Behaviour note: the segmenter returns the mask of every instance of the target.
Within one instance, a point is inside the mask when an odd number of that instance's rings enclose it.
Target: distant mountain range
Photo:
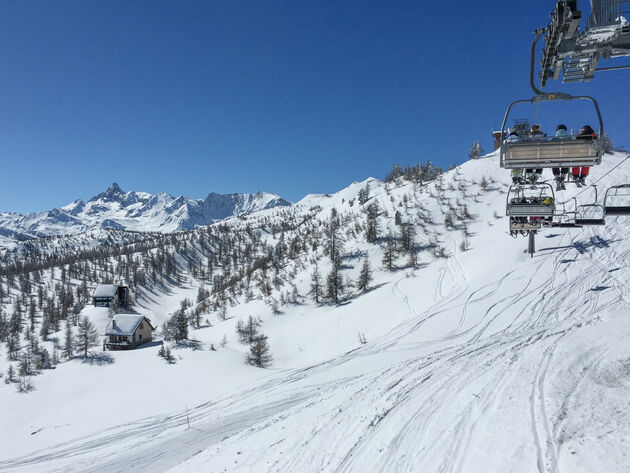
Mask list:
[[[0,240],[23,240],[38,237],[73,233],[101,228],[113,228],[126,230],[171,232],[208,225],[231,216],[245,215],[257,211],[279,206],[290,206],[290,202],[276,195],[262,192],[251,194],[221,194],[211,193],[204,199],[193,199],[182,196],[174,197],[166,193],[151,194],[143,192],[124,191],[114,182],[107,190],[87,201],[78,200],[59,209],[55,208],[49,211],[26,214],[0,212]]]

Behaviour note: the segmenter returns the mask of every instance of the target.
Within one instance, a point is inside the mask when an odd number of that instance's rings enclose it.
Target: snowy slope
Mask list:
[[[287,209],[269,209],[249,215],[246,224],[285,219],[290,211],[326,220],[334,207],[347,221],[343,239],[345,277],[356,280],[362,259],[367,255],[375,271],[371,290],[361,295],[354,292],[342,306],[316,305],[309,300],[283,306],[276,316],[263,300],[239,301],[225,321],[212,317],[211,325],[194,332],[207,348],[199,351],[179,349],[177,365],[167,365],[156,356],[157,345],[126,353],[112,353],[113,362],[96,368],[75,360],[37,377],[37,391],[24,395],[0,387],[0,469],[11,471],[124,471],[131,463],[137,471],[419,472],[626,472],[630,470],[630,311],[630,239],[630,219],[611,218],[606,227],[547,230],[537,237],[538,251],[532,259],[525,253],[527,240],[509,238],[504,212],[509,173],[499,168],[495,155],[463,164],[439,181],[420,188],[402,180],[397,186],[370,179],[370,197],[386,212],[381,219],[381,235],[395,230],[394,211],[418,228],[418,244],[422,247],[417,268],[406,268],[402,257],[396,261],[400,269],[390,272],[380,266],[384,246],[366,243],[362,233],[353,233],[352,215],[364,216],[356,197],[366,183],[355,184],[333,195],[311,195]],[[243,365],[244,348],[235,341],[234,323],[250,314],[261,316],[275,356],[272,368],[263,370]],[[193,298],[198,284],[191,279],[187,286],[142,299],[139,304],[153,321],[162,322],[183,297]],[[614,154],[590,172],[599,189],[630,180],[630,160]],[[307,293],[315,249],[292,280],[303,295]],[[464,204],[472,218],[448,230],[443,223],[449,208],[461,209]],[[556,199],[589,201],[593,189],[569,189]],[[430,245],[443,246],[448,258],[435,257]],[[238,230],[245,222],[230,218],[224,223]],[[323,257],[319,266],[323,275],[330,270]],[[218,348],[224,334],[229,339],[226,348]]]
[[[255,211],[279,206],[287,206],[291,203],[276,195],[260,192],[253,194],[222,194],[210,193],[203,201],[180,196],[176,198],[166,193],[152,194],[141,192],[124,192],[115,182],[104,192],[99,194],[86,202],[78,200],[59,209],[25,215],[13,213],[0,213],[0,245],[9,246],[12,240],[82,232],[90,229],[107,228],[141,231],[152,231],[171,232],[207,225],[230,216],[248,214]]]

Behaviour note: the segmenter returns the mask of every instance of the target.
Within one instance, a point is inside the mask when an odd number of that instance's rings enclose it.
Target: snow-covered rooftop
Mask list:
[[[92,293],[92,297],[114,297],[118,289],[118,286],[114,284],[98,284]]]
[[[112,319],[106,330],[105,335],[111,335],[132,336],[140,324],[146,317],[142,315],[130,314],[117,314]],[[150,322],[147,318],[147,321],[150,325]]]

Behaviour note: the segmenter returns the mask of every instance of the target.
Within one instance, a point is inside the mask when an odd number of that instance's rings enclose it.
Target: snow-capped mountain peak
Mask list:
[[[205,199],[193,199],[183,196],[174,197],[166,193],[151,194],[146,192],[124,191],[115,181],[106,190],[86,201],[79,199],[65,206],[47,211],[28,214],[0,213],[0,231],[5,235],[12,235],[12,240],[54,235],[69,234],[99,228],[112,228],[141,231],[159,231],[168,232],[189,229],[210,224],[231,216],[242,215],[278,206],[289,206],[290,202],[276,195],[263,192],[257,192],[253,194],[225,194],[209,193]],[[0,240],[0,246],[7,245],[7,241]]]
[[[89,201],[97,200],[112,201],[117,200],[126,195],[125,193],[115,181],[104,193],[99,194],[91,199]]]

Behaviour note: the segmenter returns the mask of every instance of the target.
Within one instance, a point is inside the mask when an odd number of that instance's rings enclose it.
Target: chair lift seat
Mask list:
[[[595,202],[590,204],[584,204],[577,206],[574,219],[575,223],[581,225],[605,225],[605,212],[603,206],[597,203],[597,188],[595,187]]]
[[[554,214],[554,210],[553,205],[547,204],[516,203],[509,203],[506,207],[506,215],[512,217],[552,217]]]
[[[524,231],[539,230],[542,228],[542,222],[532,223],[526,222],[528,223],[518,222],[510,222],[510,230],[513,231],[517,231],[522,230]]]
[[[583,228],[581,227],[583,226],[573,222],[553,222],[549,225],[552,227],[565,228]]]
[[[504,142],[501,146],[501,165],[505,168],[541,168],[564,167],[593,166],[601,163],[601,153],[599,139],[592,140],[558,140],[531,142]]]
[[[609,215],[626,216],[630,216],[630,206],[606,206],[605,209],[606,214]]]
[[[576,218],[575,220],[575,224],[580,226],[589,225],[605,225],[605,219],[587,218]]]

